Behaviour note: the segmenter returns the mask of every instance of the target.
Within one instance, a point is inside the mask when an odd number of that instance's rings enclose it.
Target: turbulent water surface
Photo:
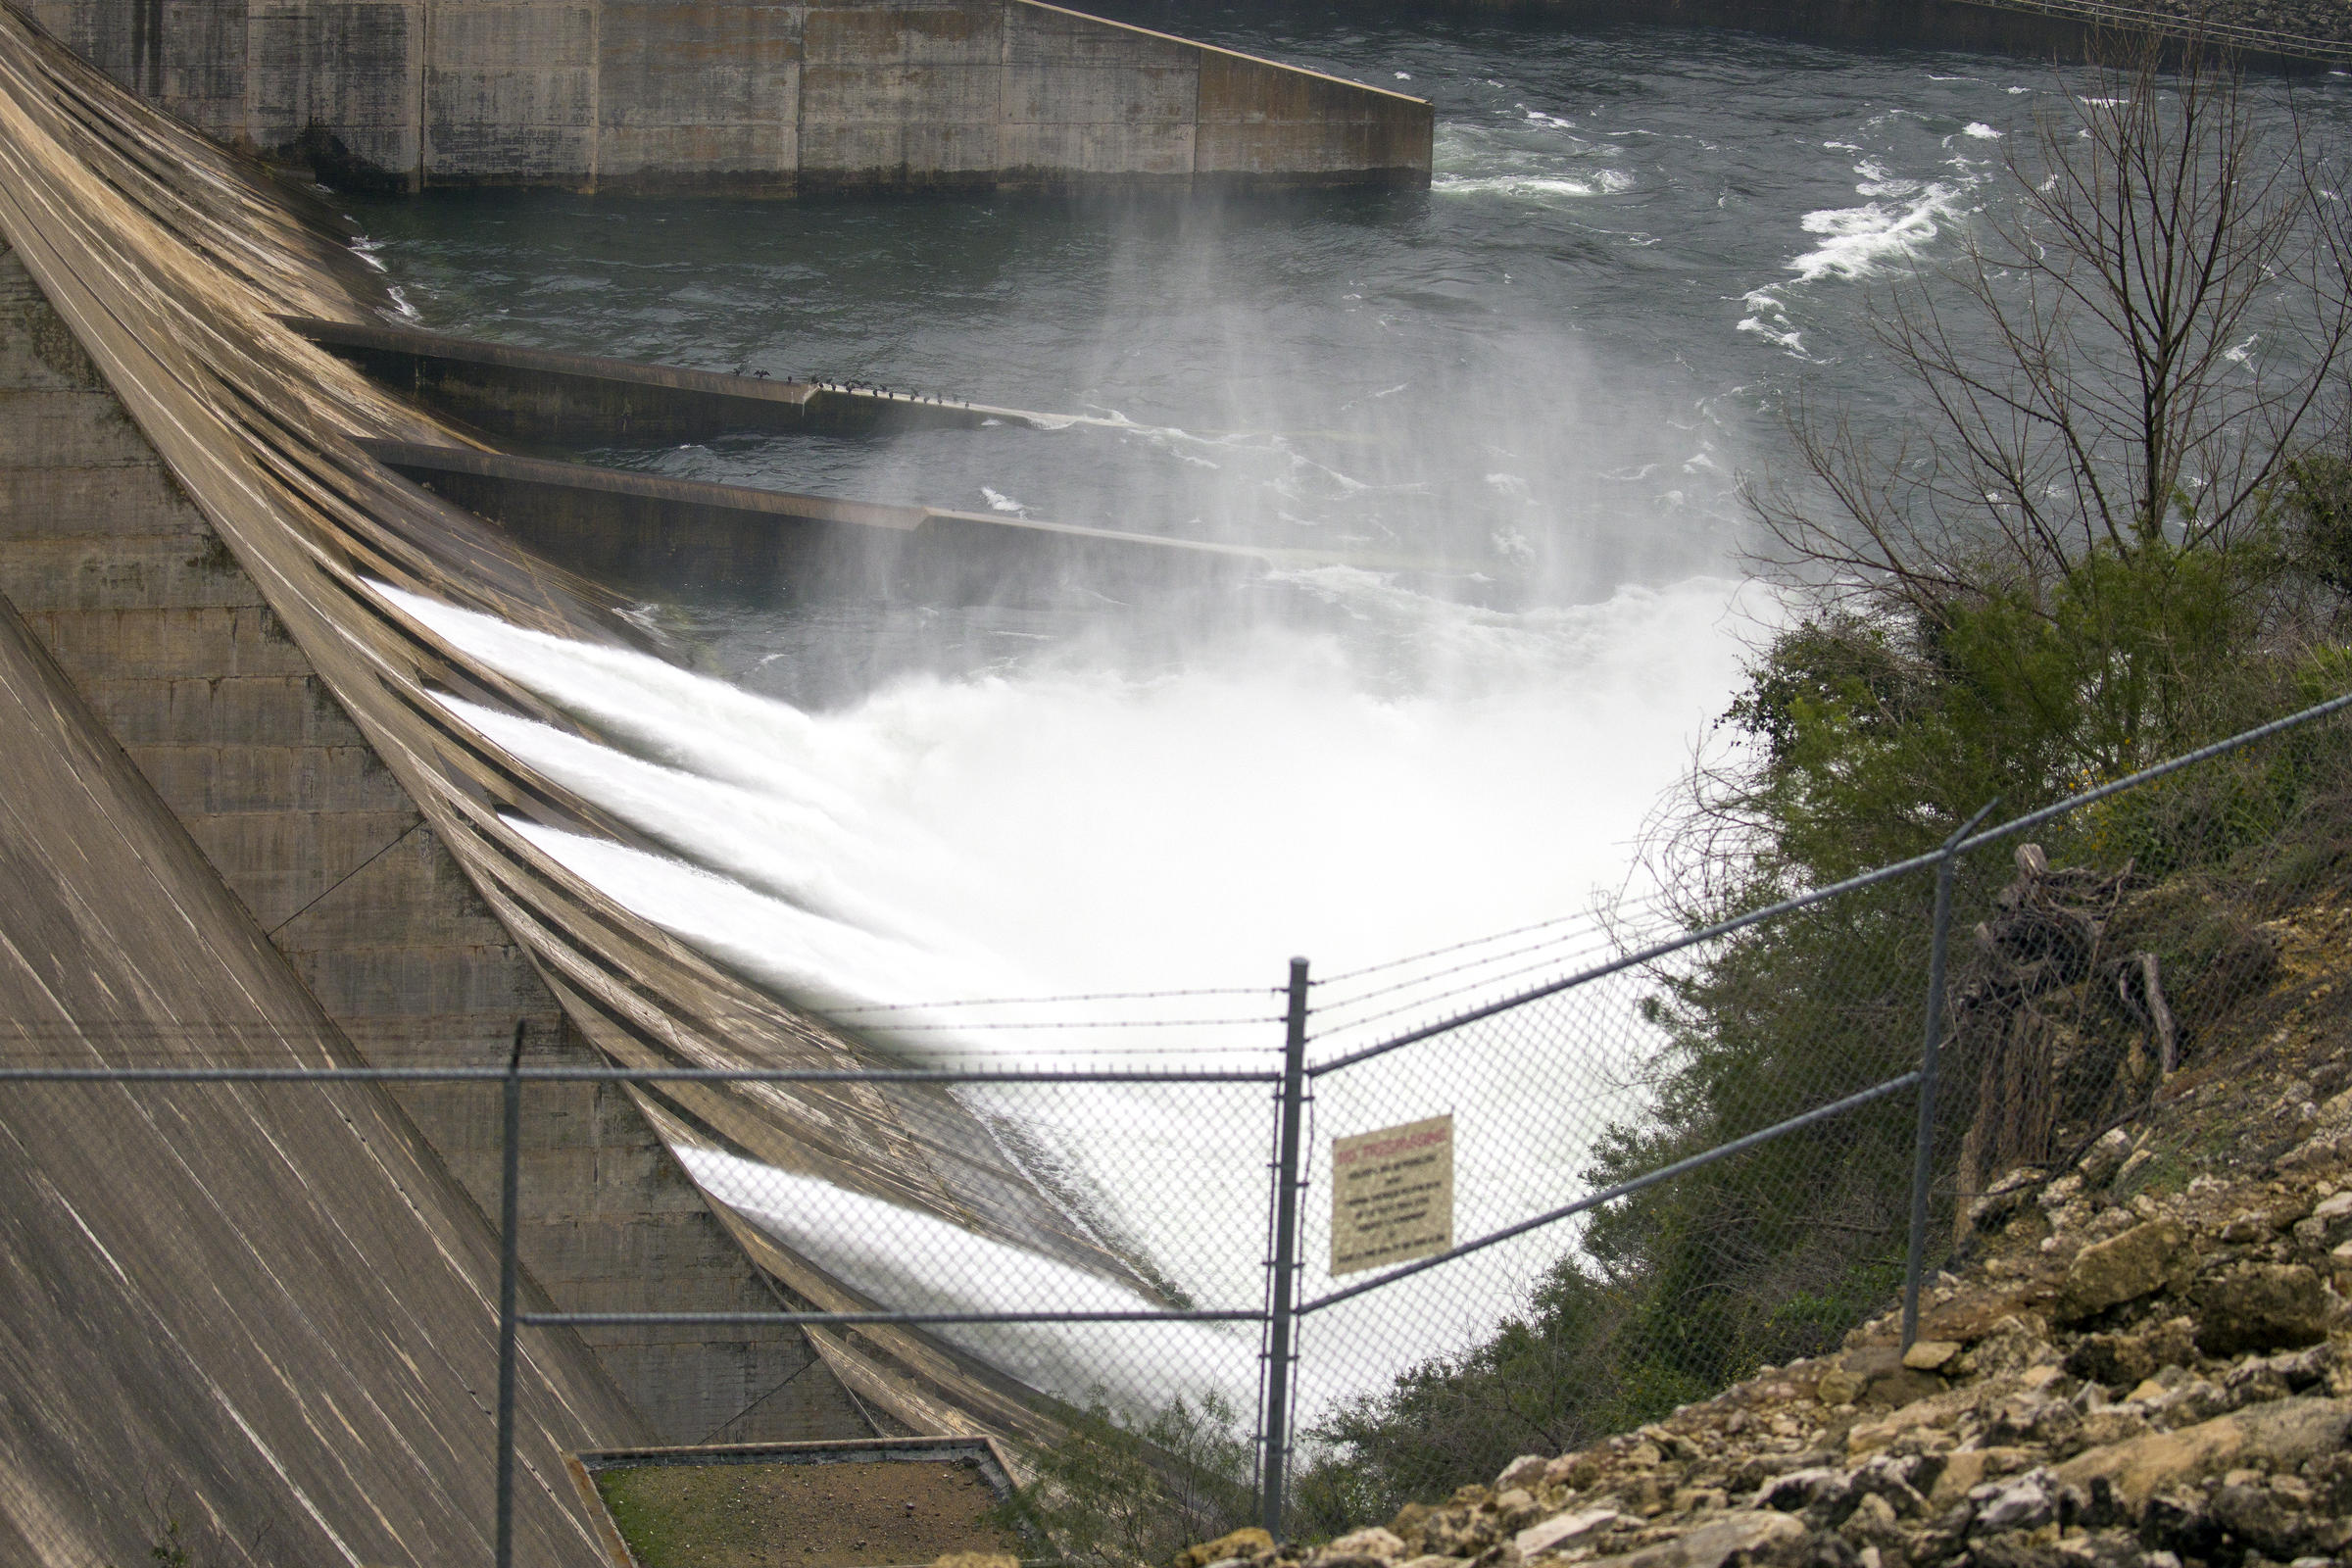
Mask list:
[[[1090,419],[861,439],[782,436],[597,456],[665,473],[1181,534],[1441,561],[1494,584],[1446,594],[1345,564],[1298,572],[1244,592],[955,603],[807,602],[664,584],[650,609],[708,673],[569,648],[426,608],[454,637],[622,740],[612,750],[485,713],[492,736],[645,829],[672,858],[542,833],[546,847],[651,917],[779,989],[826,1009],[1010,995],[1276,985],[1293,952],[1339,970],[1573,911],[1625,883],[1642,824],[1730,693],[1770,601],[1740,584],[1737,476],[1776,461],[1779,411],[1795,390],[1899,419],[1905,394],[1867,351],[1866,303],[1897,269],[1946,253],[1997,185],[2002,145],[2056,89],[2046,69],[1985,56],[1835,49],[1668,28],[1571,33],[1475,22],[1382,24],[1157,8],[1133,20],[1434,99],[1438,171],[1430,191],[1173,204],[978,198],[755,203],[607,201],[549,194],[452,196],[358,209],[370,250],[428,326],[639,360],[853,379]],[[1213,1155],[1181,1109],[1102,1099],[1063,1118],[1067,1157],[1094,1170],[1102,1209],[1196,1292],[1252,1300],[1259,1152]],[[1586,1143],[1500,1109],[1544,1094],[1545,1080],[1402,1064],[1360,1106],[1328,1096],[1326,1134],[1454,1109],[1465,1151],[1460,1235],[1573,1191]],[[892,1299],[1002,1301],[1021,1269],[948,1228],[875,1251],[856,1200],[795,1192],[773,1223]],[[1480,1327],[1439,1284],[1360,1320],[1355,1383]],[[1068,1393],[1115,1376],[1116,1353],[1017,1332],[984,1341],[991,1353]],[[1203,1332],[1185,1353],[1201,1382],[1245,1393],[1252,1345]],[[1035,1052],[1055,1035],[945,1031],[895,1036],[901,1050]],[[726,1160],[704,1159],[703,1178],[760,1206]],[[1235,1174],[1167,1186],[1172,1161]]]

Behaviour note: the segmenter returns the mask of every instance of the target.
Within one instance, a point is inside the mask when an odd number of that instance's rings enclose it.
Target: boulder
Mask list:
[[[2212,1498],[2207,1511],[2230,1535],[2278,1560],[2291,1561],[2302,1554],[2312,1536],[2311,1520],[2299,1510],[2284,1505],[2275,1494],[2264,1488],[2240,1484],[2225,1486]]]
[[[1968,1206],[1967,1219],[1972,1228],[1979,1231],[1993,1231],[2027,1204],[2042,1178],[2042,1171],[2034,1167],[2019,1167],[2004,1174]]]
[[[1605,1506],[1586,1510],[1566,1512],[1537,1523],[1518,1533],[1513,1543],[1522,1561],[1529,1561],[1547,1552],[1562,1550],[1624,1517],[1616,1510]]]
[[[1922,1372],[1934,1372],[1941,1368],[1960,1353],[1963,1348],[1958,1342],[1943,1340],[1918,1340],[1903,1354],[1902,1363],[1905,1367]]]
[[[1821,1380],[1816,1395],[1825,1404],[1869,1403],[1902,1406],[1942,1392],[1945,1386],[1939,1378],[1907,1366],[1904,1351],[1889,1346],[1860,1348],[1845,1354]]]
[[[2326,1233],[2331,1235],[2352,1227],[2352,1190],[2345,1190],[2325,1200],[2315,1206],[2309,1217],[2320,1221]]]
[[[2132,1151],[2132,1138],[2121,1127],[2111,1129],[2094,1142],[2078,1164],[2077,1169],[2087,1189],[2095,1190],[2103,1187],[2122,1167]]]
[[[2185,1229],[2170,1216],[2144,1222],[2108,1240],[2084,1248],[2072,1261],[2055,1304],[2055,1316],[2060,1323],[2078,1322],[2115,1305],[2146,1296],[2176,1281],[2178,1271],[2194,1265]]]
[[[1835,1367],[1822,1375],[1816,1386],[1816,1396],[1824,1405],[1838,1406],[1858,1403],[1866,1384],[1865,1379],[1840,1367]]]
[[[2194,1319],[2180,1315],[2128,1333],[2083,1335],[2068,1354],[2064,1369],[2077,1378],[2109,1386],[2132,1387],[2149,1378],[2166,1366],[2187,1366],[2196,1355]]]
[[[1499,1493],[1515,1489],[1534,1491],[1545,1483],[1546,1472],[1552,1461],[1551,1456],[1531,1454],[1516,1458],[1500,1472],[1494,1483],[1494,1490]]]
[[[1270,1534],[1261,1528],[1248,1527],[1231,1532],[1212,1541],[1193,1545],[1177,1553],[1173,1560],[1173,1568],[1203,1568],[1235,1558],[1247,1558],[1273,1551],[1275,1544]]]
[[[2143,1508],[2157,1494],[2183,1483],[2259,1461],[2289,1468],[2340,1448],[2352,1427],[2352,1400],[2301,1397],[2259,1405],[2170,1432],[2153,1432],[2129,1442],[2089,1450],[2055,1468],[2057,1481],[2088,1491],[2099,1481],[2111,1485],[2117,1496],[2134,1509]]]
[[[1326,1558],[1358,1559],[1386,1563],[1404,1556],[1407,1552],[1404,1544],[1396,1534],[1379,1527],[1369,1527],[1346,1534],[1331,1542],[1322,1554]]]
[[[1973,1534],[1990,1535],[2011,1531],[2036,1529],[2057,1517],[2057,1503],[2045,1472],[2036,1470],[2005,1483],[1994,1483],[1979,1490],[1990,1494],[1981,1498],[1971,1495],[1979,1503],[1972,1527]]]
[[[1834,1490],[1843,1489],[1844,1477],[1840,1471],[1827,1467],[1810,1467],[1787,1473],[1764,1483],[1754,1498],[1755,1506],[1785,1512],[1798,1512],[1813,1504]]]
[[[1719,1568],[1736,1554],[1762,1552],[1774,1546],[1799,1542],[1810,1534],[1804,1524],[1791,1515],[1773,1512],[1741,1512],[1702,1526],[1678,1538],[1634,1552],[1594,1560],[1589,1568]]]
[[[2196,1294],[2199,1316],[2196,1339],[2199,1349],[2218,1357],[2314,1345],[2327,1337],[2330,1302],[2318,1272],[2300,1264],[2245,1264],[2206,1283]]]

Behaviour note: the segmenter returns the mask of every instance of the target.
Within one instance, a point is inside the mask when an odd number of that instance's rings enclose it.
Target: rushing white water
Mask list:
[[[1200,1062],[1275,1045],[1278,1028],[1001,1030],[986,1010],[906,1005],[1061,993],[1254,986],[1207,1014],[1269,1014],[1290,954],[1348,969],[1572,911],[1620,883],[1638,826],[1689,752],[1695,715],[1719,710],[1737,673],[1746,611],[1733,582],[1702,578],[1578,608],[1499,614],[1433,601],[1344,571],[1298,585],[1353,607],[1364,622],[1409,620],[1414,666],[1405,681],[1342,636],[1270,626],[1151,678],[1050,664],[1006,674],[903,680],[838,711],[807,712],[629,651],[571,643],[384,587],[379,592],[461,649],[613,739],[612,746],[445,698],[453,711],[519,760],[630,823],[668,856],[518,823],[546,852],[646,917],[792,1000],[853,1020],[908,1058],[1061,1060],[1070,1050]],[[1264,1198],[1262,1090],[1192,1098],[1164,1087],[966,1093],[982,1107],[1011,1117],[1094,1197],[1095,1218],[1141,1242],[1177,1286],[1208,1305],[1253,1305]],[[829,1268],[888,1300],[941,1309],[1101,1308],[1125,1293],[1097,1280],[1062,1292],[1058,1269],[938,1222],[717,1155],[696,1155],[696,1175]],[[1568,1190],[1588,1144],[1482,1113],[1472,1082],[1523,1100],[1528,1088],[1435,1053],[1386,1061],[1329,1106],[1337,1133],[1451,1109],[1465,1129],[1456,1226],[1463,1237],[1525,1216],[1532,1200]],[[1136,1409],[1179,1392],[1248,1397],[1255,1336],[1235,1330],[1012,1328],[949,1330],[963,1345],[1070,1397],[1101,1391]],[[1457,1289],[1424,1279],[1351,1330],[1352,1355],[1307,1378],[1310,1404],[1359,1388],[1429,1349],[1433,1320],[1455,1342],[1512,1304],[1465,1315]],[[1559,1244],[1539,1237],[1506,1259],[1530,1271]],[[1184,1000],[1148,1022],[1200,1015]]]
[[[841,710],[811,714],[627,651],[573,645],[404,594],[403,606],[470,653],[629,748],[601,748],[520,720],[481,715],[493,738],[702,868],[865,939],[917,955],[876,1001],[951,1001],[972,996],[1280,983],[1289,955],[1344,969],[1570,910],[1621,881],[1637,827],[1737,678],[1745,612],[1729,581],[1697,578],[1660,591],[1626,589],[1600,605],[1500,617],[1356,582],[1364,601],[1417,616],[1427,680],[1399,694],[1367,677],[1334,637],[1265,626],[1220,656],[1151,679],[1069,667],[963,679],[908,678]],[[790,995],[833,981],[771,966],[761,971]]]

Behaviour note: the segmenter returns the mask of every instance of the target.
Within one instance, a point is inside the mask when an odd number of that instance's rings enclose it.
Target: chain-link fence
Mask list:
[[[2263,918],[2322,890],[2352,847],[2352,742],[2341,699],[1996,823],[1990,803],[1936,852],[1693,929],[1662,904],[1617,907],[1605,922],[1532,929],[1313,986],[1306,1098],[1316,1158],[1301,1167],[1298,1355],[1296,1434],[1285,1521],[1296,1531],[1339,1531],[1495,1475],[1518,1453],[1570,1451],[1771,1365],[1836,1348],[1849,1329],[1900,1298],[1906,1348],[1936,1266],[1966,1239],[1972,1210],[2033,1196],[2019,1173],[2055,1171],[2141,1113],[2203,1031],[2276,973],[2282,956]],[[1348,1160],[1363,1133],[1425,1141]],[[1440,1196],[1417,1230],[1405,1194]],[[1432,1001],[1459,1010],[1417,1023]]]
[[[530,1333],[757,1324],[841,1335],[1026,1413],[1014,1439],[1033,1474],[1054,1481],[1056,1446],[1122,1433],[1191,1533],[1253,1517],[1278,1533],[1323,1534],[1493,1475],[1516,1453],[1573,1449],[1773,1363],[1823,1350],[1900,1296],[1906,1343],[1936,1267],[2015,1168],[2052,1169],[2138,1112],[2230,1009],[2292,958],[2264,924],[2352,864],[2351,696],[1988,827],[1989,806],[1936,852],[1691,930],[1663,901],[1519,930],[1356,972],[1320,977],[1297,959],[1283,988],[863,1009],[836,1020],[858,1053],[830,1065],[620,1067],[526,1058],[520,1037],[505,1066],[235,1066],[211,1039],[188,1041],[213,1064],[93,1065],[24,1049],[0,1080],[175,1086],[339,1080],[496,1094],[500,1234],[496,1560],[511,1561],[516,1351]],[[529,1198],[528,1102],[566,1085],[625,1086],[706,1196],[774,1245],[778,1310],[560,1311],[525,1299],[519,1216]]]

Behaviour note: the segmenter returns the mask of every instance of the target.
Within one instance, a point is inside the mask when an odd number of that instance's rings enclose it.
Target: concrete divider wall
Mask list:
[[[806,190],[1092,185],[1109,183],[1426,184],[1434,118],[1427,102],[1023,0],[878,0],[851,5],[711,0],[32,0],[41,24],[111,74],[217,138],[317,166],[330,177],[398,186],[508,183],[668,192],[697,187],[781,195]]]

